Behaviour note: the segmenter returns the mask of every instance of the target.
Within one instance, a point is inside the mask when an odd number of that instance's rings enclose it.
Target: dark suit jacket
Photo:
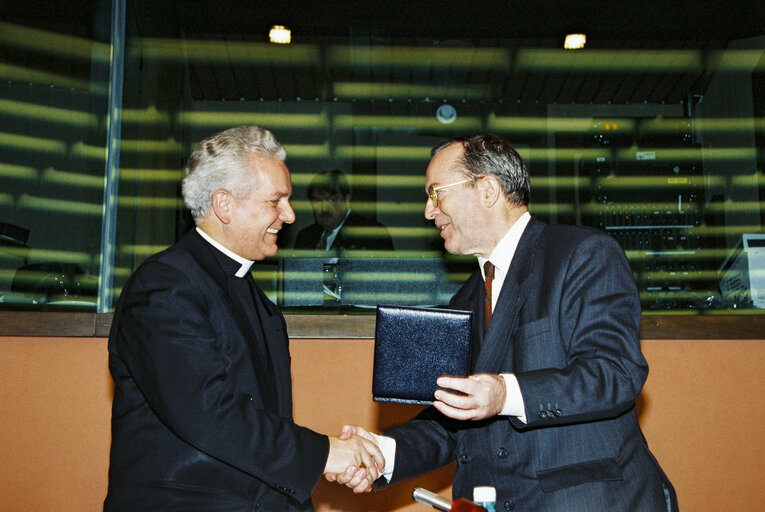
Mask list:
[[[335,238],[331,250],[394,250],[392,240],[385,226],[364,216],[351,212]],[[296,249],[314,249],[321,238],[324,229],[319,225],[315,223],[299,231],[294,245]],[[373,235],[364,233],[364,228],[376,228],[377,233]]]
[[[145,261],[125,285],[116,309],[109,341],[109,367],[115,383],[112,422],[112,439],[108,494],[104,505],[107,511],[300,511],[312,510],[310,495],[322,473],[328,452],[328,438],[292,423],[290,360],[285,323],[280,311],[259,291],[244,298],[236,287],[247,283],[233,275],[240,266],[192,231],[177,244]]]
[[[640,307],[636,287],[623,251],[611,237],[591,229],[566,226],[548,226],[532,218],[522,235],[484,339],[481,320],[475,322],[474,343],[482,344],[474,373],[513,373],[518,377],[528,421],[527,425],[512,417],[499,417],[479,422],[450,421],[431,407],[416,419],[387,433],[397,440],[394,482],[457,460],[453,491],[455,497],[472,497],[472,486],[489,485],[497,489],[497,508],[551,512],[619,511],[635,512],[667,510],[665,496],[674,496],[673,488],[649,450],[640,429],[634,405],[649,370],[639,345]],[[482,319],[484,286],[480,271],[476,271],[452,299],[450,306],[474,311],[476,319]]]

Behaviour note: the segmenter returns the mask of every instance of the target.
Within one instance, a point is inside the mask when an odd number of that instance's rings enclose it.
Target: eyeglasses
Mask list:
[[[438,196],[437,192],[442,189],[454,186],[472,181],[473,181],[477,178],[470,178],[449,184],[436,187],[431,186],[427,191],[427,194],[432,202],[434,207],[438,208]]]

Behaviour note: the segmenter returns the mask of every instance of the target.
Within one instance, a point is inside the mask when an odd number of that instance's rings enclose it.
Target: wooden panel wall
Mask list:
[[[641,423],[649,445],[678,490],[681,509],[698,512],[722,510],[759,510],[765,501],[765,487],[760,485],[765,469],[765,403],[761,398],[765,385],[765,339],[759,340],[644,340],[643,348],[652,370],[638,404]],[[104,338],[0,337],[0,499],[3,512],[100,512],[107,483],[110,405],[112,386],[107,367],[106,344]],[[377,430],[411,417],[419,408],[406,405],[376,404],[371,401],[372,339],[296,339],[292,341],[293,375],[296,421],[324,433],[335,433],[344,422],[358,423]],[[411,488],[417,485],[448,495],[452,470],[451,466],[433,474],[373,495],[356,496],[336,485],[322,482],[313,495],[318,512],[411,512],[429,510],[411,501]]]

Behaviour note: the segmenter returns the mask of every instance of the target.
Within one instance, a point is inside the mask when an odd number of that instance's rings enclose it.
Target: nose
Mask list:
[[[288,199],[284,199],[284,203],[282,206],[279,217],[282,221],[282,222],[287,224],[291,224],[296,220],[296,216],[292,207]]]
[[[435,219],[435,214],[439,211],[437,207],[433,205],[433,203],[430,197],[428,197],[426,203],[424,214],[425,218],[429,220]]]

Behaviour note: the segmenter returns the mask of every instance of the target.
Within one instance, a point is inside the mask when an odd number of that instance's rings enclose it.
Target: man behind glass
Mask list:
[[[314,214],[315,223],[301,230],[296,237],[295,249],[343,250],[381,250],[390,251],[394,249],[392,240],[385,226],[369,218],[351,211],[351,190],[345,175],[339,170],[321,171],[314,176],[307,190]]]
[[[434,148],[426,174],[427,200],[425,216],[436,223],[449,253],[475,255],[480,265],[450,302],[451,307],[474,312],[473,375],[466,378],[439,377],[434,405],[406,424],[377,437],[388,462],[384,477],[394,483],[457,460],[453,489],[454,497],[471,497],[473,486],[486,485],[496,487],[498,508],[550,512],[585,512],[596,511],[642,512],[678,509],[674,489],[648,448],[636,418],[635,403],[649,370],[639,343],[640,307],[636,286],[623,251],[611,237],[590,228],[546,225],[528,214],[529,176],[520,156],[499,138],[488,134],[454,139]],[[354,433],[376,439],[359,427],[346,426],[340,436]],[[352,469],[337,477],[343,483],[359,478]]]
[[[344,440],[319,434],[293,423],[289,348],[284,317],[255,284],[249,270],[254,261],[276,254],[278,230],[296,219],[290,203],[291,185],[284,149],[268,131],[251,125],[224,131],[199,143],[190,157],[182,193],[197,225],[179,243],[145,261],[128,281],[117,304],[109,340],[109,366],[115,384],[112,420],[112,439],[108,491],[104,511],[306,511],[313,510],[310,495],[322,474],[340,473],[350,465],[365,467],[353,484],[357,493],[368,490],[385,462],[375,445],[359,437]]]

